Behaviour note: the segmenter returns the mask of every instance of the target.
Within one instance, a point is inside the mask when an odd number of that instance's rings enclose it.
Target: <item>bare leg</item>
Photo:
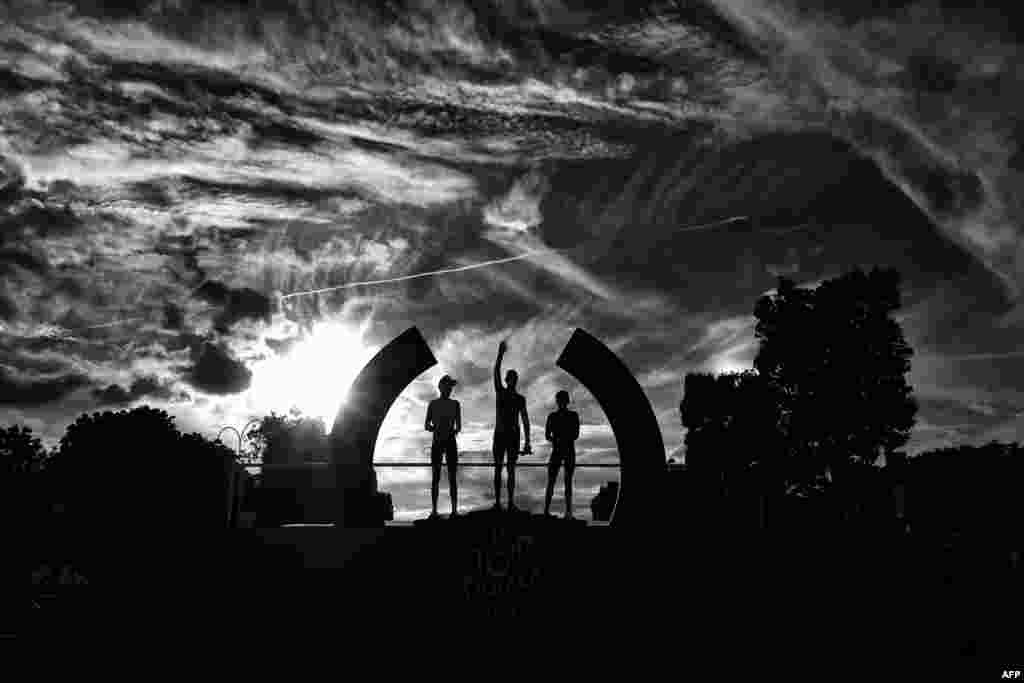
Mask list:
[[[432,466],[431,498],[432,502],[432,516],[437,516],[437,506],[439,491],[440,469],[441,471],[440,463],[434,462]]]
[[[572,480],[574,469],[573,467],[566,467],[564,475],[565,493],[566,517],[573,517],[572,496],[573,491]]]
[[[553,493],[558,471],[557,467],[549,466],[548,469],[548,478],[545,496],[544,516],[548,515],[550,512],[550,507],[553,495]]]
[[[448,466],[448,474],[450,490],[450,494],[452,515],[456,515],[458,510],[457,503],[457,467],[455,463],[450,462]]]
[[[494,505],[497,509],[501,507],[500,498],[501,500],[501,486],[503,459],[503,456],[495,446],[493,454],[494,460],[494,495],[495,501]]]
[[[508,462],[507,486],[508,500],[508,505],[509,509],[515,509],[514,500],[516,458],[509,453]]]

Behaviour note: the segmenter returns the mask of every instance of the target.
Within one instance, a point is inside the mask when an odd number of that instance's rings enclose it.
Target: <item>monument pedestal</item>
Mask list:
[[[298,527],[246,531],[233,563],[248,576],[256,602],[292,613],[295,619],[314,602],[324,610],[329,603],[364,618],[410,611],[432,615],[423,618],[461,621],[488,618],[540,617],[553,611],[562,613],[570,602],[583,610],[589,602],[599,606],[609,586],[620,579],[610,567],[616,555],[612,546],[614,531],[606,525],[521,513],[479,511],[452,517],[372,528]],[[625,588],[617,584],[616,594]]]

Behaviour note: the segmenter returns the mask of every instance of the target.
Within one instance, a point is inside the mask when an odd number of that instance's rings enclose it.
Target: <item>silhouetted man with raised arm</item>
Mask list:
[[[561,390],[556,393],[557,410],[549,414],[546,424],[545,437],[553,445],[548,467],[548,480],[545,498],[544,516],[549,515],[554,486],[560,468],[564,465],[565,503],[566,507],[565,518],[570,520],[573,516],[572,507],[572,479],[575,463],[575,441],[579,435],[580,426],[578,413],[568,410],[569,396],[567,391]]]
[[[461,412],[459,402],[450,398],[452,390],[457,381],[445,374],[439,381],[439,391],[442,397],[432,400],[428,406],[424,429],[433,432],[431,451],[432,481],[431,487],[432,505],[431,518],[438,517],[437,506],[442,456],[447,460],[452,516],[457,516],[457,468],[458,456],[456,436],[461,430]]]
[[[497,357],[493,372],[493,378],[496,395],[496,417],[493,443],[495,508],[500,510],[501,468],[506,457],[508,466],[507,490],[508,494],[508,510],[514,510],[515,467],[519,453],[520,440],[519,421],[521,417],[525,434],[524,453],[530,453],[530,426],[526,408],[525,397],[515,391],[519,374],[514,370],[509,370],[505,376],[506,386],[501,385],[500,376],[503,357],[507,350],[507,343],[503,341],[499,344]]]

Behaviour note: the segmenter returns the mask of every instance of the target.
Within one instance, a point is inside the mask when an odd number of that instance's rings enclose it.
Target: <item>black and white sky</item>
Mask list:
[[[808,285],[858,266],[896,266],[904,277],[903,329],[915,352],[911,379],[920,409],[909,453],[949,444],[1024,439],[1024,250],[1020,233],[1024,211],[1024,67],[1015,18],[995,4],[964,9],[964,2],[729,0],[589,3],[575,0],[344,0],[77,2],[20,1],[0,3],[0,423],[26,423],[52,444],[80,412],[150,403],[175,414],[180,428],[213,436],[222,427],[295,406],[330,423],[346,382],[377,349],[411,324],[420,327],[440,361],[397,401],[382,429],[377,459],[425,459],[423,415],[442,373],[458,377],[465,424],[461,450],[487,457],[493,408],[490,372],[498,340],[510,339],[506,367],[519,370],[538,444],[556,389],[568,388],[584,421],[580,460],[615,461],[615,444],[599,406],[554,361],[577,325],[604,340],[635,371],[656,410],[670,455],[683,452],[678,406],[686,372],[743,370],[755,356],[752,307],[784,275]],[[308,294],[296,293],[497,261],[501,263],[408,280]],[[395,486],[422,487],[423,471],[385,474]],[[594,475],[576,487],[582,505],[608,475]],[[540,493],[531,473],[525,491]]]

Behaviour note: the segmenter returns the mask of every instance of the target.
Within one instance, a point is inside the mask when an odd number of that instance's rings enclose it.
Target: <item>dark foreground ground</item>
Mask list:
[[[633,652],[648,658],[709,656],[764,672],[764,662],[773,661],[791,672],[820,659],[888,678],[897,666],[919,674],[937,669],[952,680],[993,680],[989,670],[1024,666],[1024,570],[1012,568],[1005,554],[968,546],[952,549],[903,537],[855,534],[706,533],[702,538],[668,526],[629,530],[524,514],[485,513],[382,529],[288,528],[232,531],[213,535],[48,529],[18,540],[19,554],[37,569],[32,582],[9,566],[3,630],[17,640],[93,639],[110,642],[169,633],[177,641],[216,642],[256,653],[267,643],[312,645],[339,641],[419,639],[427,635],[459,641],[512,638],[523,647],[582,646],[594,657]]]

